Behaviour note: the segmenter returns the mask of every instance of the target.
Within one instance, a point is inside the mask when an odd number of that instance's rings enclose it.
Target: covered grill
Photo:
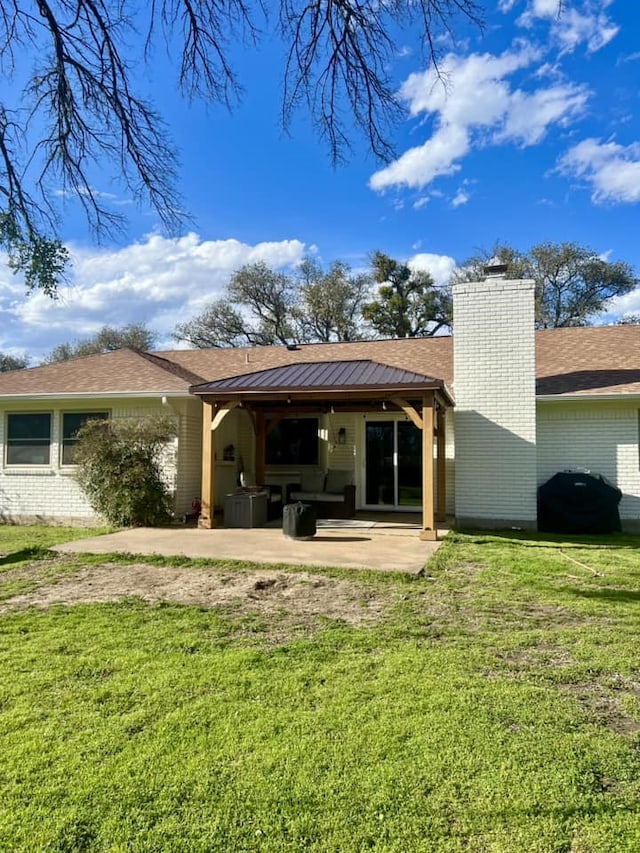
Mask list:
[[[621,530],[618,506],[622,496],[622,491],[600,474],[585,472],[564,471],[556,474],[538,489],[538,527],[540,531],[564,533],[611,533]]]

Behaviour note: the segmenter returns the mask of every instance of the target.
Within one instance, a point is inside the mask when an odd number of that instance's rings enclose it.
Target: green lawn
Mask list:
[[[45,558],[44,552],[29,553],[29,544],[50,545],[46,531],[0,528],[0,663],[0,851],[270,851],[434,851],[612,853],[640,851],[640,540],[622,536],[584,541],[512,535],[451,535],[420,578],[332,570],[323,577],[352,581],[389,605],[382,619],[365,627],[325,618],[304,632],[282,633],[284,610],[252,615],[240,604],[213,609],[167,603],[148,605],[136,599],[35,610],[10,610],[17,575],[22,571],[30,591],[99,564],[95,558]],[[202,564],[184,562],[181,572],[195,572]],[[154,560],[158,573],[171,561]]]

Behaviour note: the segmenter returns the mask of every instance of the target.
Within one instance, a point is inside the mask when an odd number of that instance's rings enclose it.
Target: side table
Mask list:
[[[251,528],[264,526],[267,521],[268,495],[267,491],[252,491],[226,494],[224,500],[224,528]]]

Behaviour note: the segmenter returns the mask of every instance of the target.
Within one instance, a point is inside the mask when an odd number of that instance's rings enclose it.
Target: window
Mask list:
[[[91,420],[104,420],[108,419],[108,413],[104,412],[78,413],[63,413],[61,465],[68,465],[74,464],[74,453],[77,440],[77,434],[81,427]]]
[[[267,437],[266,444],[266,463],[270,465],[318,465],[318,450],[319,446],[318,433],[318,418],[286,418],[281,420]]]
[[[7,445],[6,460],[8,465],[48,465],[50,461],[51,423],[51,414],[47,413],[13,414],[9,412],[7,423]]]

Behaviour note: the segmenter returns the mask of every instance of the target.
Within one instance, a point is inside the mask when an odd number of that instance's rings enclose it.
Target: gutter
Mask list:
[[[77,392],[53,393],[0,395],[0,402],[36,402],[44,400],[71,400],[98,399],[103,400],[128,398],[149,399],[176,398],[194,398],[187,390],[177,391],[173,390],[169,391],[156,390],[152,392],[148,391],[142,392],[123,391],[103,393],[91,392]]]
[[[599,401],[614,401],[618,402],[640,400],[640,393],[606,394],[595,394],[573,393],[574,394],[550,395],[536,395],[536,402],[580,402],[591,403]]]

